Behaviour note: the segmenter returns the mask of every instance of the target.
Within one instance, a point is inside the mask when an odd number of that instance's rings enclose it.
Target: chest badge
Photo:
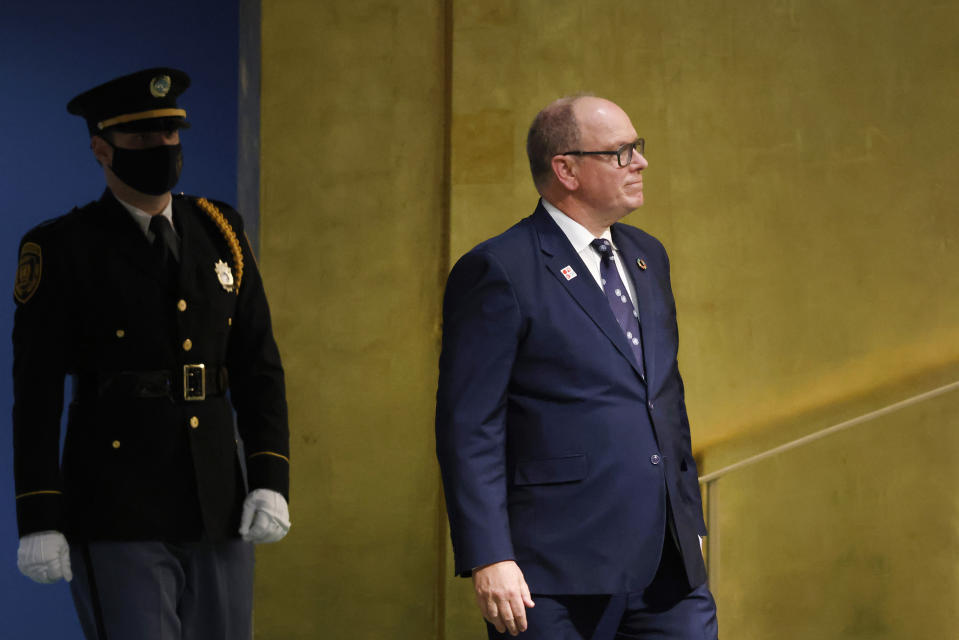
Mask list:
[[[234,290],[234,281],[233,274],[228,264],[222,260],[218,260],[215,264],[214,267],[217,277],[222,287],[228,292],[232,293]]]

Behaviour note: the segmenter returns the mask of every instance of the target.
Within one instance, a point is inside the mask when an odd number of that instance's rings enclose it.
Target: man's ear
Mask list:
[[[576,165],[572,159],[568,156],[557,155],[552,158],[551,163],[551,168],[556,179],[567,191],[574,191],[578,189],[579,185],[579,181],[576,175]]]
[[[107,167],[111,165],[112,163],[113,150],[109,143],[102,137],[94,134],[91,138],[90,147],[96,159],[102,166]]]

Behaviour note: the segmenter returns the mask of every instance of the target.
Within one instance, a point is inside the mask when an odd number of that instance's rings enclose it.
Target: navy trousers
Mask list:
[[[715,601],[705,583],[690,591],[681,559],[673,537],[667,530],[659,567],[653,580],[645,590],[635,593],[604,595],[552,595],[532,594],[536,606],[527,610],[528,629],[517,637],[521,640],[718,640],[718,630]],[[514,638],[507,633],[499,633],[487,622],[489,640],[505,640]]]
[[[252,636],[252,613],[254,553],[252,544],[237,539],[223,542],[166,543],[155,541],[131,542],[71,542],[70,555],[74,577],[70,584],[75,605],[85,637],[89,640],[249,640]]]

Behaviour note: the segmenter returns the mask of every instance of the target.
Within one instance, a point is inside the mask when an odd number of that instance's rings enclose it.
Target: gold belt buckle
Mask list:
[[[205,400],[206,394],[206,387],[205,364],[188,364],[183,366],[183,392],[185,401],[200,401]]]

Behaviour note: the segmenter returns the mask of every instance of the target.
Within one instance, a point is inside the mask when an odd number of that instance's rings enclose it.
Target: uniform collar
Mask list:
[[[118,198],[114,195],[117,201],[126,209],[146,236],[148,231],[152,215]],[[166,217],[176,235],[176,228],[173,223],[172,205],[173,199],[171,194],[170,199],[165,208],[158,214]]]

